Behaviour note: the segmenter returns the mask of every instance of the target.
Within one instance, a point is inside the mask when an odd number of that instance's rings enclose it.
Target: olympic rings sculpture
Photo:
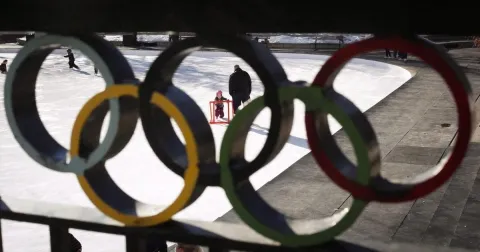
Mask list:
[[[129,226],[148,226],[167,222],[178,212],[196,200],[208,186],[219,186],[223,188],[234,210],[245,223],[257,232],[286,246],[312,246],[331,240],[352,225],[369,202],[404,202],[424,196],[435,190],[450,178],[464,157],[475,123],[472,90],[466,77],[444,50],[419,37],[375,37],[348,45],[335,53],[325,63],[312,83],[290,81],[281,65],[269,50],[257,43],[237,36],[199,33],[197,37],[178,41],[161,53],[151,66],[143,82],[137,80],[125,57],[110,43],[95,35],[74,35],[70,36],[48,35],[29,41],[20,51],[12,63],[5,84],[5,105],[8,122],[16,139],[29,156],[44,167],[57,171],[75,173],[82,188],[96,207],[106,215]],[[435,168],[407,183],[392,182],[381,176],[381,155],[375,132],[365,115],[349,100],[334,90],[333,81],[338,73],[349,60],[359,54],[385,48],[399,50],[416,55],[437,70],[445,80],[457,104],[459,130],[454,148]],[[275,157],[287,142],[293,122],[293,99],[300,99],[306,106],[305,122],[309,146],[318,165],[337,185],[351,193],[354,199],[352,206],[326,219],[309,221],[310,225],[298,225],[306,221],[292,221],[266,203],[254,189],[248,178]],[[265,87],[264,95],[253,100],[234,117],[226,131],[221,146],[219,163],[215,159],[216,148],[209,122],[198,105],[184,92],[173,84],[172,78],[177,68],[188,55],[204,46],[215,47],[232,52],[248,63],[256,72]],[[92,97],[80,111],[73,126],[69,151],[57,143],[45,128],[40,119],[35,101],[35,82],[42,63],[49,54],[61,45],[76,47],[90,58],[103,74],[107,84],[105,90]],[[184,188],[172,204],[164,208],[139,202],[120,189],[106,171],[105,162],[119,153],[133,136],[138,119],[141,119],[146,137],[156,156],[171,170],[185,179]],[[271,122],[266,142],[258,156],[251,163],[245,160],[244,151],[247,134],[257,115],[267,106],[271,111]],[[342,126],[353,144],[358,165],[352,164],[341,151],[330,132],[327,117],[331,114]],[[100,143],[100,131],[107,112],[111,113],[109,128],[104,140]],[[170,119],[177,121],[185,140],[185,145],[181,142],[173,129]]]

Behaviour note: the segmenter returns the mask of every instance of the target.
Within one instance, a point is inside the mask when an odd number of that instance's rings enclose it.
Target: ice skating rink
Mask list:
[[[43,66],[37,82],[37,102],[42,120],[55,139],[64,146],[68,146],[73,123],[77,114],[86,101],[104,88],[104,81],[101,77],[93,75],[93,63],[75,50],[76,62],[82,71],[68,69],[67,60],[63,57],[64,49],[49,56]],[[20,147],[14,138],[9,128],[4,111],[2,87],[0,94],[2,101],[0,107],[0,195],[7,195],[21,198],[92,207],[93,206],[80,188],[74,175],[55,172],[42,167],[29,158]],[[183,184],[183,180],[165,167],[156,157],[145,139],[140,122],[134,136],[123,152],[107,163],[110,174],[119,185],[132,196],[146,202],[162,205],[170,203],[178,194]],[[252,99],[262,95],[264,89],[258,78],[251,68],[238,58],[231,54],[223,52],[197,52],[185,60],[174,77],[174,83],[192,97],[203,109],[208,119],[209,113],[209,103],[215,96],[216,91],[221,90],[228,99],[228,79],[233,70],[233,65],[238,64],[252,76]],[[354,59],[341,72],[335,83],[335,88],[351,100],[364,111],[372,107],[411,78],[411,74],[403,68],[383,63],[359,59]],[[288,143],[278,157],[250,178],[257,190],[309,152],[303,119],[304,107],[302,103],[295,101],[295,123]],[[4,251],[49,251],[49,240],[48,227],[37,225],[3,221]],[[231,206],[221,188],[208,188],[198,201],[180,213],[175,217],[209,221],[212,221],[229,211]],[[276,54],[290,80],[302,80],[311,81],[328,56],[296,54]],[[106,252],[125,252],[124,237],[72,230],[73,234],[81,241],[85,251]],[[251,160],[259,152],[266,139],[270,116],[266,109],[257,119],[251,129],[246,144],[246,159]],[[125,52],[127,57],[139,79],[143,79],[157,52],[140,53]],[[212,128],[217,144],[217,153],[226,126],[215,124]],[[0,60],[7,59],[11,62],[16,54],[0,54]],[[341,127],[331,119],[331,132],[337,132]],[[5,75],[0,75],[0,82],[3,86]]]

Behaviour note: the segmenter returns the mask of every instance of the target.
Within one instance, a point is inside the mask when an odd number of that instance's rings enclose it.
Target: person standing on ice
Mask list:
[[[390,51],[391,50],[387,48],[386,50],[385,48],[385,57],[383,58],[391,58],[392,56]]]
[[[234,65],[234,73],[230,75],[229,84],[229,93],[232,98],[233,102],[233,113],[235,114],[237,110],[241,104],[246,102],[250,99],[251,89],[251,79],[248,73],[240,68],[239,65]]]
[[[227,99],[222,95],[222,91],[218,91],[216,94],[215,101],[215,116],[217,120],[219,116],[222,120],[224,117],[224,103],[221,101],[226,101]]]
[[[69,63],[69,68],[75,68],[79,70],[81,69],[75,64],[75,58],[73,54],[71,49],[67,49],[67,55],[63,56],[66,58],[68,57],[69,60],[68,65]]]
[[[1,65],[0,63],[0,73],[5,74],[7,73],[7,65],[8,61],[6,60],[5,59],[2,63]]]

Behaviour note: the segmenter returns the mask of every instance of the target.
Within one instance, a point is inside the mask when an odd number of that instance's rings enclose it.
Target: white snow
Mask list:
[[[169,39],[169,35],[137,35],[137,40],[141,42],[151,42],[164,41],[168,41]]]
[[[269,43],[287,43],[298,44],[321,43],[331,43],[336,44],[340,42],[336,38],[337,35],[333,34],[307,34],[309,35],[301,34],[281,34],[277,35],[273,35],[269,37]],[[139,34],[136,39],[140,42],[146,42],[150,43],[157,42],[167,42],[170,36],[166,35]],[[353,43],[353,42],[365,39],[371,36],[367,34],[341,34],[344,38],[344,43]],[[117,41],[115,42],[123,41],[123,36],[119,35],[109,34],[110,35],[105,35],[105,39],[109,41]],[[19,39],[26,41],[26,36]]]
[[[319,38],[316,41],[318,43],[333,43],[335,44],[339,42],[338,39],[334,38],[338,35],[332,34],[307,34],[309,35],[301,34],[281,34],[277,35],[273,35],[269,37],[269,43],[291,43],[296,44],[315,43],[315,36]],[[168,41],[168,35],[157,35],[146,34],[142,35],[137,35],[137,40],[141,42],[164,42]],[[343,34],[345,43],[351,43],[360,40],[365,39],[371,35],[365,34]],[[109,41],[122,41],[123,37],[120,35],[110,35],[105,35],[105,39]]]
[[[105,88],[103,78],[94,76],[92,62],[75,50],[78,65],[82,71],[68,69],[66,60],[59,54],[53,54],[49,56],[43,66],[37,82],[37,104],[43,121],[57,141],[64,146],[68,146],[73,122],[79,110],[88,99]],[[13,137],[6,120],[3,104],[3,89],[1,89],[0,122],[0,195],[6,195],[29,199],[92,207],[91,203],[80,188],[73,174],[58,173],[42,167],[27,156]],[[124,151],[108,162],[108,170],[118,184],[133,197],[149,203],[168,204],[177,196],[183,184],[182,178],[165,168],[153,153],[145,139],[143,131],[139,122],[135,135]],[[238,58],[229,53],[219,52],[197,52],[186,59],[175,75],[174,82],[193,98],[203,109],[208,120],[209,112],[208,102],[213,99],[217,90],[222,90],[228,99],[228,77],[232,73],[234,64],[238,64],[251,75],[253,83],[252,97],[262,96],[263,87],[254,71]],[[405,69],[388,64],[359,59],[353,59],[341,72],[335,83],[335,88],[355,103],[363,111],[370,108],[411,78],[411,74]],[[295,123],[288,143],[278,157],[251,177],[254,187],[258,189],[277,176],[300,158],[309,152],[303,118],[304,107],[301,102],[295,101]],[[48,227],[8,221],[3,221],[4,251],[49,251]],[[209,221],[214,221],[232,208],[221,188],[213,187],[207,189],[200,199],[175,217]],[[276,54],[291,80],[302,80],[311,81],[328,56],[295,54]],[[108,252],[125,252],[124,237],[75,230],[71,232],[81,241],[85,251]],[[251,129],[246,146],[246,157],[251,160],[258,152],[265,141],[269,123],[269,111],[264,111],[257,119]],[[156,56],[126,55],[138,78],[142,79]],[[212,127],[217,145],[217,154],[226,126],[214,125]],[[16,54],[0,54],[0,58],[12,60]],[[338,131],[340,126],[331,120],[332,133]],[[4,83],[5,75],[0,75],[0,83]]]
[[[287,35],[282,35],[270,36],[269,41],[271,43],[276,43],[299,44],[324,43],[333,44],[338,44],[339,40],[335,37],[338,35],[330,34],[309,35],[309,36],[297,34],[285,34]],[[344,38],[344,43],[352,43],[361,40],[366,39],[370,35],[357,35],[348,34],[342,35]]]
[[[299,37],[284,35],[279,35],[277,36],[272,36],[269,38],[269,42],[272,43],[295,43],[300,44],[315,43],[315,37]],[[329,41],[328,43],[338,43],[338,40],[331,40],[333,41]],[[319,43],[318,39],[317,42],[318,43]]]
[[[104,39],[108,41],[123,41],[123,36],[121,35],[105,35]]]

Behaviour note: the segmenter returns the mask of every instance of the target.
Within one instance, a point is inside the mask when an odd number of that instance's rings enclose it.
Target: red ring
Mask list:
[[[425,181],[413,184],[399,184],[411,187],[404,192],[394,196],[387,196],[370,186],[360,185],[344,176],[332,163],[326,153],[319,148],[319,140],[315,130],[313,113],[308,111],[305,115],[305,120],[308,142],[314,157],[320,167],[337,185],[351,193],[353,197],[368,201],[389,202],[401,202],[413,200],[426,195],[437,189],[449,179],[460,164],[467,150],[473,127],[473,112],[471,88],[467,79],[450,57],[430,43],[420,38],[408,39],[400,37],[379,38],[375,37],[351,44],[339,50],[328,59],[322,67],[313,82],[312,86],[319,86],[325,88],[333,87],[333,80],[345,63],[357,55],[380,49],[389,48],[413,54],[417,56],[439,73],[446,82],[455,100],[458,116],[458,133],[456,143],[451,154],[440,171]],[[436,166],[441,164],[444,159]]]

